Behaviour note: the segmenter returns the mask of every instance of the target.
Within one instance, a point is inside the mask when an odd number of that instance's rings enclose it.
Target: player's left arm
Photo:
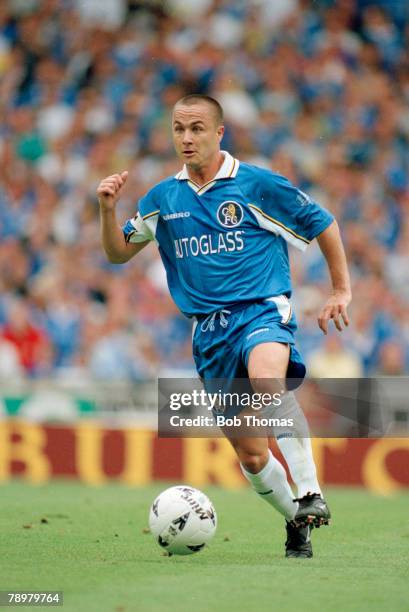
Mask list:
[[[286,178],[267,170],[258,169],[257,174],[257,183],[253,186],[258,198],[258,207],[250,206],[253,213],[258,219],[257,212],[263,215],[259,224],[266,229],[281,236],[285,240],[297,248],[304,251],[312,240],[316,237],[329,268],[333,290],[331,295],[319,314],[318,323],[322,331],[327,335],[329,319],[333,319],[335,325],[338,330],[342,331],[342,322],[346,327],[349,323],[347,307],[351,300],[351,293],[349,275],[345,253],[337,223],[332,215],[302,191],[294,186]]]
[[[349,274],[345,252],[337,222],[334,220],[324,231],[317,236],[317,240],[328,265],[333,290],[331,295],[319,313],[318,324],[323,333],[327,335],[329,319],[332,319],[337,329],[342,332],[342,321],[346,327],[350,324],[347,312],[347,307],[351,300],[351,290]]]

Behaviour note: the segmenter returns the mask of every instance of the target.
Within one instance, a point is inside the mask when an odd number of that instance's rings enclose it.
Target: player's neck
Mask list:
[[[197,167],[193,168],[191,166],[187,166],[187,170],[190,178],[193,182],[200,186],[204,185],[212,180],[218,172],[222,165],[224,161],[224,157],[223,153],[219,151],[217,155],[214,157],[208,165],[198,168]]]

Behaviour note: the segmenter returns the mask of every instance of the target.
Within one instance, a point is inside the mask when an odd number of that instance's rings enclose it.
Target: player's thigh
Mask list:
[[[289,345],[279,342],[264,342],[253,347],[249,355],[248,362],[248,373],[250,378],[267,378],[271,377],[280,378],[285,378],[288,366],[290,351]]]
[[[288,344],[277,342],[267,342],[256,345],[249,354],[247,370],[254,391],[265,393],[271,393],[282,392],[285,387],[285,382],[288,366],[290,354],[290,348]]]

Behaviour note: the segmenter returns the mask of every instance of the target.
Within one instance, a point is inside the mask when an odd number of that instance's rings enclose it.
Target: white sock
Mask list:
[[[266,465],[259,473],[255,474],[249,472],[240,464],[243,474],[252,485],[254,489],[260,496],[263,499],[272,506],[289,520],[293,519],[298,509],[298,503],[294,502],[294,496],[288,482],[285,470],[278,460],[276,460],[269,449],[269,458]]]
[[[285,431],[281,428],[275,428],[274,432],[278,446],[288,466],[292,478],[297,489],[297,496],[300,498],[309,493],[317,493],[322,494],[317,478],[317,474],[313,456],[308,424],[304,414],[293,393],[287,393],[283,398],[282,404],[277,410],[276,416],[280,418],[292,418],[294,422],[294,427],[289,431]]]
[[[322,492],[317,479],[317,474],[312,452],[311,441],[309,438],[286,437],[278,437],[276,440],[282,454],[288,466],[292,478],[297,489],[297,495],[299,499],[308,493],[318,493],[322,496]]]

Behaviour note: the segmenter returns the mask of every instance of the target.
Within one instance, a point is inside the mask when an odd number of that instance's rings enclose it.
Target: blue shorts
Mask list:
[[[256,302],[237,305],[223,309],[205,317],[198,317],[193,331],[193,354],[197,370],[207,389],[211,389],[210,380],[221,379],[225,381],[224,390],[228,387],[227,381],[234,379],[248,379],[248,363],[250,352],[256,345],[269,342],[277,342],[288,344],[290,348],[290,354],[287,372],[287,386],[289,390],[298,387],[305,375],[306,369],[301,356],[295,346],[294,333],[297,328],[295,316],[288,298],[283,295]]]

